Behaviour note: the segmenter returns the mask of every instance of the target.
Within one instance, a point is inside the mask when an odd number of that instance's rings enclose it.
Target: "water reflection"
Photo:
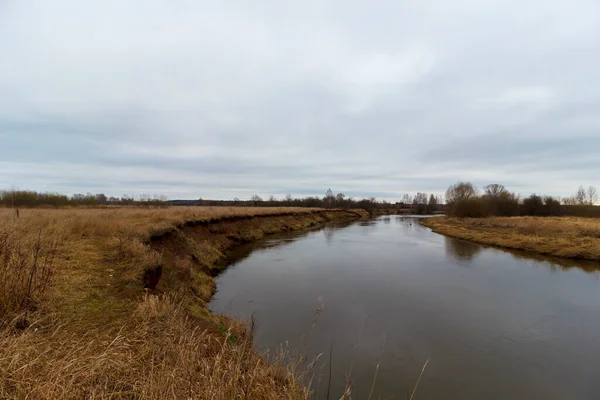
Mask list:
[[[502,252],[511,254],[513,258],[524,264],[529,265],[543,266],[551,271],[567,271],[574,268],[581,270],[587,273],[598,274],[600,273],[600,262],[586,260],[568,259],[542,255],[524,251],[507,249],[500,249],[490,248],[490,251]]]
[[[322,355],[316,368],[313,389],[320,389],[315,398],[325,399],[329,380],[329,356],[332,351],[331,392],[339,398],[344,389],[348,372],[352,372],[353,398],[368,398],[376,369],[380,366],[372,398],[400,398],[414,383],[427,359],[430,363],[417,393],[420,399],[452,399],[561,398],[597,399],[597,356],[600,352],[600,301],[597,263],[553,259],[522,252],[500,250],[435,234],[409,216],[358,222],[349,226],[327,225],[319,232],[294,233],[268,238],[243,250],[235,268],[229,268],[217,280],[218,293],[209,306],[213,311],[230,313],[245,318],[256,317],[255,346],[260,351],[277,348],[283,343],[299,353],[306,351],[307,359]],[[321,297],[325,305],[315,326],[315,301]],[[380,357],[383,336],[386,349]],[[454,268],[467,264],[477,268]],[[595,276],[580,271],[595,271]]]
[[[444,239],[446,254],[455,259],[461,261],[471,262],[476,255],[481,252],[482,246],[478,244],[462,240],[456,239],[449,237],[445,237]]]
[[[321,229],[322,227],[304,230],[269,236],[261,241],[248,243],[237,247],[222,263],[230,268],[242,262],[251,255],[256,252],[265,251],[276,248],[281,248],[294,243],[298,240],[311,234]],[[219,272],[224,272],[225,270]]]
[[[328,245],[331,245],[333,241],[334,234],[339,231],[355,223],[354,221],[348,221],[350,222],[333,223],[329,223],[323,226],[321,229]]]

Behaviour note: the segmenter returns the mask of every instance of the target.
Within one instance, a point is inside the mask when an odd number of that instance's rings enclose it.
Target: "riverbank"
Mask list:
[[[600,260],[600,219],[571,217],[502,217],[480,218],[466,218],[462,219],[446,217],[435,217],[421,220],[421,224],[430,228],[437,233],[482,244],[525,251],[557,257],[587,260]]]
[[[4,287],[0,289],[0,346],[3,350],[0,365],[0,398],[201,398],[304,399],[307,391],[297,380],[301,372],[291,366],[286,354],[280,354],[270,365],[252,350],[252,335],[242,322],[211,314],[205,307],[215,290],[214,276],[227,255],[235,246],[273,233],[306,228],[334,220],[356,219],[366,216],[360,211],[289,208],[257,208],[192,207],[161,209],[117,208],[101,209],[21,210],[18,219],[13,209],[0,209],[0,250]]]

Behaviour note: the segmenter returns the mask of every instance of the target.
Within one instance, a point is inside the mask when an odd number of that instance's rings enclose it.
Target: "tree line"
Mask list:
[[[281,198],[272,195],[267,198],[264,198],[256,194],[252,195],[248,200],[241,199],[236,197],[231,200],[212,200],[200,199],[197,201],[175,201],[174,204],[214,206],[236,206],[259,207],[296,207],[319,208],[361,208],[366,210],[381,209],[393,209],[395,205],[384,200],[380,201],[373,197],[362,199],[357,199],[347,196],[341,192],[336,194],[329,188],[323,197],[316,196],[298,197],[293,197],[290,193]]]
[[[493,216],[561,216],[565,215],[582,216],[600,216],[600,207],[593,206],[598,200],[598,194],[596,188],[592,186],[585,189],[582,185],[572,197],[561,198],[534,194],[521,199],[519,195],[511,192],[502,184],[491,184],[484,187],[483,191],[479,191],[471,182],[459,182],[450,186],[446,192],[446,212],[449,216],[460,217],[471,217],[475,218]]]
[[[316,196],[294,197],[290,194],[280,198],[273,196],[264,199],[258,195],[252,195],[250,199],[241,200],[237,197],[231,200],[208,200],[204,199],[192,200],[169,200],[165,195],[143,195],[136,197],[125,195],[121,197],[106,196],[105,194],[77,193],[70,196],[52,192],[39,192],[27,190],[0,190],[0,206],[18,208],[43,207],[92,206],[101,206],[116,205],[125,206],[130,205],[154,207],[165,207],[170,205],[205,206],[287,207],[305,207],[357,209],[363,209],[369,211],[379,210],[400,211],[413,214],[430,214],[443,210],[443,198],[434,195],[420,192],[413,196],[408,194],[404,195],[400,202],[392,203],[385,200],[378,200],[374,197],[357,199],[340,192],[336,194],[329,188],[323,197]]]
[[[263,198],[256,194],[252,195],[249,200],[244,200],[237,198],[230,200],[211,200],[199,199],[197,202],[193,201],[174,201],[173,204],[190,205],[221,206],[275,207],[306,207],[356,209],[363,209],[368,211],[381,210],[401,210],[406,213],[423,214],[429,214],[443,210],[443,201],[441,197],[420,192],[413,196],[405,193],[400,202],[391,203],[385,200],[378,200],[374,197],[358,199],[348,196],[341,192],[337,194],[330,189],[328,189],[323,197],[316,196],[298,197],[293,197],[290,193],[281,198],[272,195],[267,198]]]
[[[121,197],[108,197],[104,194],[95,194],[89,193],[85,194],[77,193],[70,196],[62,194],[50,192],[40,192],[25,190],[0,190],[0,206],[18,208],[41,207],[90,206],[115,205],[133,205],[157,207],[162,207],[168,205],[168,198],[163,195],[141,195],[136,198],[132,196],[124,195]]]

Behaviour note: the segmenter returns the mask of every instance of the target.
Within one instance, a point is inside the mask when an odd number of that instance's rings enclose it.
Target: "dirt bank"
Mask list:
[[[512,217],[466,218],[462,219],[445,217],[422,219],[421,224],[430,228],[435,232],[442,234],[483,244],[565,258],[588,260],[600,260],[600,219],[592,218],[560,217]]]
[[[275,355],[276,363],[266,363],[252,348],[252,335],[242,322],[209,313],[205,306],[215,290],[214,274],[220,269],[226,256],[235,246],[273,233],[307,228],[331,221],[357,219],[367,215],[360,211],[289,208],[177,207],[156,210],[124,207],[104,209],[23,210],[17,219],[12,210],[0,209],[0,267],[3,279],[11,284],[0,287],[0,398],[72,399],[93,398],[137,399],[192,398],[222,400],[236,398],[261,399],[306,399],[309,393],[299,380],[302,370],[291,366],[287,354]],[[15,301],[15,294],[23,296]]]
[[[310,228],[327,222],[349,220],[368,217],[367,213],[361,210],[320,210],[302,213],[284,213],[251,217],[235,216],[197,223],[190,222],[158,236],[151,237],[150,246],[161,255],[161,264],[146,271],[147,276],[155,278],[160,275],[160,279],[146,279],[146,285],[152,289],[168,292],[176,291],[186,297],[188,306],[195,312],[202,311],[215,292],[216,288],[214,277],[225,267],[223,263],[230,251],[238,245],[260,239],[267,235],[283,232]]]

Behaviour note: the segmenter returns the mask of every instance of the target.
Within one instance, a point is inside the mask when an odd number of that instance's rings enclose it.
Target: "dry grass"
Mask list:
[[[18,271],[15,265],[26,259],[26,265],[22,265],[22,276],[10,275],[20,280],[32,266],[32,254],[39,236],[41,241],[42,261],[50,254],[54,257],[55,277],[49,290],[52,301],[45,304],[56,312],[69,311],[89,315],[93,308],[100,305],[97,300],[107,292],[118,290],[121,298],[127,292],[138,292],[140,275],[145,269],[156,266],[160,261],[160,255],[149,244],[151,238],[162,235],[184,225],[219,221],[238,216],[247,216],[313,213],[315,209],[283,208],[176,207],[165,209],[143,209],[132,207],[116,207],[89,209],[82,208],[60,209],[20,209],[20,217],[16,219],[14,210],[0,208],[0,236],[7,243],[0,252],[9,246],[10,259],[11,271]],[[107,303],[110,311],[119,312],[110,301],[103,303],[102,316],[106,314]],[[7,303],[1,298],[0,310]]]
[[[251,338],[243,328],[233,322],[222,337],[207,332],[175,302],[170,297],[145,296],[138,305],[129,323],[112,332],[94,329],[83,335],[76,334],[64,324],[44,327],[43,323],[35,324],[19,335],[4,334],[0,339],[0,349],[20,349],[0,354],[0,398],[80,399],[84,398],[113,399],[174,399],[189,398],[212,399],[305,399],[308,393],[294,380],[294,374],[282,365],[267,365],[252,349]]]
[[[36,305],[44,296],[53,273],[53,262],[56,243],[44,236],[44,241],[40,231],[37,236],[18,230],[11,224],[0,225],[0,324],[22,311],[35,309]]]
[[[600,219],[571,217],[512,217],[468,218],[462,219],[443,217],[422,220],[422,224],[441,234],[485,244],[526,251],[558,257],[591,260],[600,260]]]
[[[0,370],[0,398],[23,398],[46,399],[66,398],[157,399],[167,398],[254,399],[306,398],[308,392],[297,382],[305,374],[287,367],[288,359],[285,353],[276,355],[269,364],[252,351],[250,336],[239,322],[210,314],[204,306],[215,289],[210,269],[238,241],[252,240],[283,229],[297,229],[319,222],[320,210],[295,208],[258,208],[182,207],[155,210],[123,207],[100,209],[25,209],[16,217],[14,210],[0,208],[0,280]],[[158,292],[173,293],[160,297],[144,294],[142,277],[144,270],[166,267]],[[278,216],[259,220],[251,217],[262,215]],[[232,220],[237,217],[247,217],[246,223]]]

